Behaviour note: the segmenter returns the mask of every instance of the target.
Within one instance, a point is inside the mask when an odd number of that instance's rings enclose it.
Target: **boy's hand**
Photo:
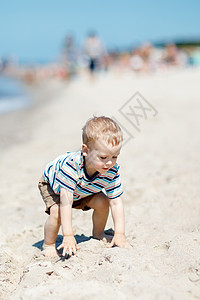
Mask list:
[[[129,247],[131,247],[129,243],[127,242],[123,233],[115,233],[113,238],[111,242],[107,247],[110,248],[114,246],[115,245],[119,247],[131,248]]]
[[[68,253],[70,257],[71,256],[73,255],[71,254],[76,254],[76,250],[80,249],[79,248],[73,235],[69,235],[67,236],[63,236],[63,241],[61,245],[56,249],[60,250],[59,249],[63,248],[63,252],[62,254],[64,257],[66,253]]]

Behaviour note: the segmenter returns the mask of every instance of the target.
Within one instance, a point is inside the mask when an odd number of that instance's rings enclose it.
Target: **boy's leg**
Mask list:
[[[105,226],[108,218],[109,210],[109,205],[108,198],[104,193],[100,192],[101,193],[96,194],[95,193],[89,202],[87,202],[87,206],[93,209],[94,209],[92,218],[93,222],[93,231],[92,233],[94,238],[98,239],[102,239],[105,238],[110,241],[111,237],[106,236],[104,233]]]
[[[61,222],[60,221],[60,208],[58,204],[54,204],[56,205],[51,206],[50,210],[50,214],[45,224],[44,229],[44,241],[42,254],[48,257],[52,257],[58,255],[56,249],[56,240],[57,236],[60,226]]]

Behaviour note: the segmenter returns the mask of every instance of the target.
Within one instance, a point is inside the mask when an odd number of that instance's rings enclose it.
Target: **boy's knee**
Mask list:
[[[103,193],[99,193],[98,198],[98,208],[102,208],[106,209],[104,208],[109,208],[109,201],[107,196]]]
[[[50,216],[51,216],[56,219],[59,219],[60,217],[60,210],[58,205],[56,204],[55,204],[51,206],[50,209]]]

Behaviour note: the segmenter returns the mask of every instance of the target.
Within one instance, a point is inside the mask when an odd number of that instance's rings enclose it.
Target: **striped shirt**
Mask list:
[[[85,167],[85,163],[83,154],[81,150],[76,152],[68,152],[58,157],[54,160],[47,164],[44,173],[44,178],[49,182],[51,187],[56,194],[60,194],[60,189],[63,188],[73,193],[73,200],[75,201],[85,197],[99,192],[103,190],[107,194],[108,198],[113,199],[119,197],[123,193],[120,176],[119,171],[118,173],[119,168],[118,164],[116,164],[104,174],[97,172],[91,178],[87,173]]]

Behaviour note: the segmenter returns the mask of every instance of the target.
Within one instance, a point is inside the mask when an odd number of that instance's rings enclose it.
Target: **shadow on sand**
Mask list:
[[[75,237],[77,244],[79,244],[85,242],[86,242],[92,239],[92,236],[88,237],[83,234],[79,235],[77,234],[73,237]],[[37,248],[42,251],[42,247],[44,242],[44,240],[40,240],[32,245],[32,246]],[[61,260],[64,261],[65,259],[69,259],[71,257],[67,254],[64,256],[62,256],[62,249],[58,250],[57,249],[58,254],[60,257],[61,258],[57,261]],[[56,241],[56,249],[62,243],[63,237],[62,235],[58,235]],[[105,234],[113,236],[114,235],[114,231],[111,227],[110,229],[104,231]]]
[[[78,244],[88,241],[93,237],[90,237],[92,236],[88,237],[83,234],[79,235],[77,234],[73,237],[75,237],[77,244]],[[32,245],[32,246],[37,248],[41,250],[42,250],[42,245],[43,247],[44,240],[41,240],[37,242]],[[56,248],[62,243],[63,237],[62,235],[58,235],[56,241]]]

